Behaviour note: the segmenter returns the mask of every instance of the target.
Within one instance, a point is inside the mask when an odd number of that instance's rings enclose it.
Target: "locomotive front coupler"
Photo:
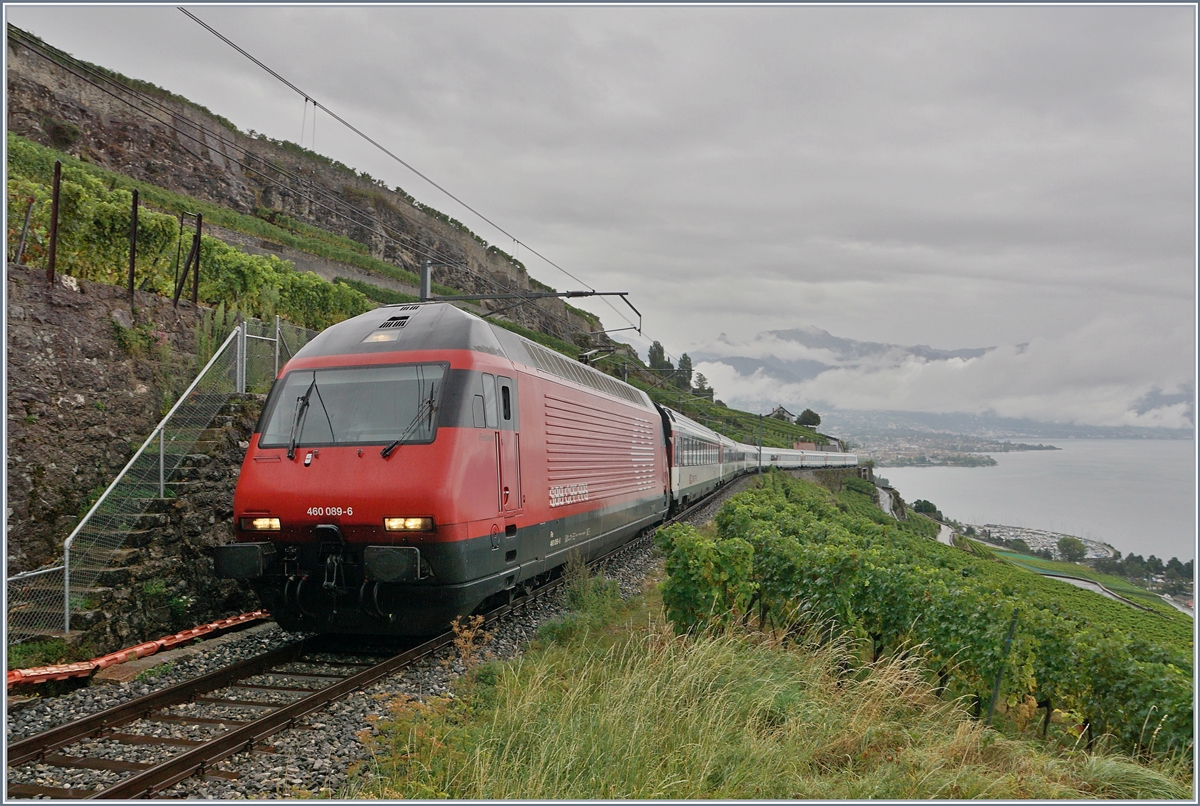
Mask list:
[[[347,593],[345,568],[346,560],[346,546],[340,528],[334,524],[319,524],[313,530],[319,546],[319,557],[325,568],[323,589],[337,593]]]

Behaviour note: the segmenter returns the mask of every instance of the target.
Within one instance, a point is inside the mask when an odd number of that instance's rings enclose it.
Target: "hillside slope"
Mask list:
[[[292,144],[243,133],[227,120],[162,89],[76,60],[13,26],[9,27],[7,84],[9,130],[31,140],[124,175],[287,228],[308,225],[361,245],[364,255],[385,265],[361,273],[376,276],[381,285],[393,287],[397,276],[413,280],[425,258],[434,259],[433,281],[469,293],[496,293],[549,288],[530,277],[524,266],[473,234],[454,219],[418,202],[400,188],[388,189],[381,182],[340,163]],[[504,315],[520,324],[570,341],[582,333],[602,330],[597,321],[554,298],[516,307]],[[285,252],[283,244],[216,231],[249,251]],[[321,261],[302,258],[298,268],[327,276],[332,270],[317,269]]]

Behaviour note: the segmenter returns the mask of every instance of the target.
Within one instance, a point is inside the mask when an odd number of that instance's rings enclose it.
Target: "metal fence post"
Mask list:
[[[26,211],[16,254],[13,262],[17,264],[21,264],[25,247],[32,210],[37,200],[33,197],[29,197],[29,205]]]
[[[164,470],[165,462],[165,427],[160,423],[159,434],[159,498],[165,498],[165,474]]]
[[[70,545],[69,542],[64,545],[64,563],[63,567],[64,581],[64,635],[69,635],[70,629]]]
[[[49,251],[47,269],[47,284],[52,284],[55,278],[58,224],[62,162],[56,160],[54,167],[52,191],[52,204],[49,237]]]
[[[128,286],[131,308],[135,302],[135,274],[139,194],[136,188],[132,192],[132,201],[130,234],[129,269]]]
[[[198,213],[196,217],[196,230],[194,238],[195,264],[194,269],[192,293],[191,300],[194,306],[198,304],[198,291],[200,268],[202,237],[202,231],[203,215]]]
[[[274,372],[272,380],[278,376],[279,370],[280,345],[281,333],[281,320],[279,315],[275,315],[275,335],[274,358]]]
[[[239,333],[237,343],[236,390],[238,394],[244,394],[246,386],[246,357],[247,348],[246,334],[248,322],[244,319],[239,326]]]

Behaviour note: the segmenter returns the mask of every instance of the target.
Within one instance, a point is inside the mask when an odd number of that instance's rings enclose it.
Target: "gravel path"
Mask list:
[[[449,648],[303,719],[298,726],[269,738],[270,746],[252,754],[239,753],[218,764],[216,769],[238,773],[237,780],[189,778],[160,794],[167,797],[194,799],[324,797],[352,796],[351,772],[370,756],[359,735],[388,713],[388,704],[402,695],[419,698],[449,694],[454,679],[465,670],[452,660],[453,648]],[[224,638],[218,647],[163,667],[153,676],[118,685],[95,685],[37,703],[7,716],[7,741],[26,737],[291,642],[299,637],[270,624]],[[536,636],[539,626],[563,613],[565,597],[559,590],[493,628],[493,639],[482,649],[500,661],[512,659]],[[8,769],[8,782],[91,789],[117,782],[118,774],[108,771],[30,764]],[[623,598],[641,593],[646,577],[660,562],[649,542],[609,562],[603,574],[618,581]],[[159,749],[151,745],[128,745],[108,739],[96,739],[64,749],[63,754],[119,760],[153,761],[159,758]],[[199,741],[211,735],[220,728],[143,720],[119,728],[122,733],[162,736]],[[168,713],[237,720],[252,718],[254,708],[190,703],[173,707]],[[728,496],[755,482],[751,476],[737,481],[687,519],[698,524],[711,519]],[[280,694],[238,691],[238,700],[280,699]],[[178,748],[164,747],[161,755],[178,752]]]

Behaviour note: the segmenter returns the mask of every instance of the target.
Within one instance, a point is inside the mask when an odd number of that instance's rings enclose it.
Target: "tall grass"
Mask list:
[[[1126,759],[1067,752],[1054,756],[1032,742],[1008,739],[968,718],[956,703],[938,700],[912,663],[893,659],[848,674],[853,654],[845,643],[814,638],[787,648],[754,636],[676,637],[668,627],[654,620],[605,649],[578,636],[541,647],[509,665],[489,664],[478,671],[458,700],[396,701],[375,745],[377,756],[359,796],[477,799],[688,798],[748,799],[977,798],[1189,798],[1188,784]]]

